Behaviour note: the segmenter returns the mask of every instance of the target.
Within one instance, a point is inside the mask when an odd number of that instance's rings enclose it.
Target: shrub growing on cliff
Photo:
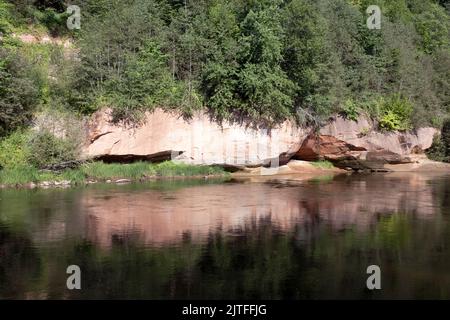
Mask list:
[[[38,168],[42,168],[48,165],[57,164],[63,162],[77,159],[77,149],[71,140],[57,137],[52,133],[47,130],[42,130],[32,134],[29,141],[29,149],[28,162],[32,165]]]
[[[448,162],[448,159],[446,155],[446,149],[444,143],[443,143],[441,135],[435,135],[433,139],[433,141],[432,145],[426,152],[427,156],[432,160],[437,161]]]
[[[27,134],[23,133],[19,131],[16,131],[6,138],[0,141],[0,169],[10,169],[14,168],[27,166],[28,152],[27,144],[28,138]]]
[[[31,74],[31,67],[29,63],[19,51],[0,47],[0,137],[5,135],[20,127],[28,124],[32,116],[32,113],[39,103],[39,85],[36,80]]]
[[[0,0],[0,33],[4,33],[8,32],[11,28],[12,27],[11,22],[12,18],[10,12],[11,5],[6,3],[2,0]]]
[[[450,156],[450,121],[449,119],[445,121],[442,130],[442,140],[445,146],[446,154],[448,156]]]
[[[392,96],[388,99],[386,101],[382,101],[380,105],[380,113],[379,124],[380,128],[385,130],[392,131],[399,131],[408,130],[412,128],[411,121],[411,115],[413,111],[413,107],[410,101],[398,94]]]
[[[344,104],[344,105],[342,108],[341,114],[346,118],[353,121],[357,121],[359,116],[359,112],[360,112],[355,102],[350,99],[348,99]]]
[[[445,120],[441,131],[441,135],[435,135],[432,146],[427,152],[428,157],[433,160],[437,161],[450,162],[450,120]]]

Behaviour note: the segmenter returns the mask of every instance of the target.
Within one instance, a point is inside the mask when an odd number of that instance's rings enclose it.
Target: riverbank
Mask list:
[[[327,161],[313,161],[291,160],[285,165],[279,167],[273,168],[258,167],[254,168],[246,168],[242,170],[236,172],[231,175],[235,178],[240,178],[260,176],[262,177],[267,176],[271,176],[296,175],[300,174],[310,176],[319,176],[323,174],[331,174],[348,173],[349,171],[337,168],[331,162]]]
[[[59,172],[54,172],[39,170],[33,167],[23,167],[0,170],[0,188],[14,188],[59,187],[64,187],[97,183],[124,183],[163,179],[193,179],[218,178],[229,177],[229,173],[220,167],[213,166],[192,165],[168,161],[156,164],[141,162],[129,164],[108,164],[101,162],[95,162],[83,164],[78,169],[70,169]]]
[[[230,173],[220,166],[194,165],[168,161],[156,164],[145,162],[139,162],[128,164],[109,164],[101,162],[92,162],[84,164],[76,169],[69,169],[58,172],[39,170],[33,167],[23,167],[0,170],[0,189],[9,188],[38,188],[65,187],[103,183],[113,183],[118,184],[159,180],[198,179],[229,178],[252,181],[262,181],[276,177],[294,177],[301,180],[322,179],[341,174],[350,174],[354,171],[337,168],[330,161],[312,161],[292,160],[285,165],[274,168],[257,167],[253,168],[242,168],[236,172]],[[424,157],[410,164],[384,165],[384,172],[450,172],[450,164],[429,160]]]
[[[337,168],[327,161],[318,161],[314,162],[291,160],[288,164],[275,168],[266,168],[262,167],[252,168],[244,168],[236,172],[230,173],[220,166],[192,165],[169,161],[156,164],[145,162],[138,162],[130,164],[109,164],[101,162],[93,162],[84,164],[76,169],[69,169],[58,172],[39,170],[33,167],[22,167],[11,169],[0,170],[0,188],[39,188],[66,187],[99,183],[113,183],[118,184],[156,180],[231,178],[241,179],[251,177],[268,177],[292,175],[301,175],[308,179],[319,178],[325,175],[332,175],[344,173],[348,173],[348,171]]]

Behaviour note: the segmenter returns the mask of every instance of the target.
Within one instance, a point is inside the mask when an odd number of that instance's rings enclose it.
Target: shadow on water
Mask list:
[[[105,185],[63,190],[0,190],[0,298],[76,299],[80,298],[149,299],[300,299],[450,298],[450,177],[414,174],[343,175],[312,181],[289,179],[252,183],[177,182],[119,186]],[[66,267],[73,264],[79,265],[82,271],[82,291],[66,290]],[[366,290],[366,268],[374,263],[382,269],[382,291]]]

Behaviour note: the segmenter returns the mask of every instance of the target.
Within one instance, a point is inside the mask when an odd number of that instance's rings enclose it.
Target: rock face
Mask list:
[[[340,168],[350,168],[354,170],[383,170],[385,164],[398,164],[411,163],[411,159],[407,157],[382,148],[374,151],[368,151],[363,147],[356,146],[328,135],[310,134],[305,140],[302,145],[293,158],[306,161],[327,160],[333,162],[334,165]]]
[[[354,158],[354,151],[366,151],[366,149],[361,147],[357,147],[353,145],[329,135],[324,135],[310,134],[304,141],[300,148],[295,154],[294,158],[307,161],[326,160],[342,160]]]
[[[431,147],[434,135],[439,132],[437,129],[429,127],[421,128],[413,131],[405,132],[379,132],[374,130],[374,124],[365,117],[360,116],[357,122],[337,117],[327,125],[320,130],[320,134],[333,136],[350,144],[364,148],[369,151],[374,151],[384,149],[402,155],[407,155],[425,150]]]
[[[238,124],[225,123],[221,126],[210,120],[206,114],[197,114],[191,120],[186,120],[173,114],[157,109],[153,112],[146,114],[142,125],[135,127],[126,127],[122,125],[115,125],[111,123],[109,110],[100,111],[93,115],[87,127],[87,141],[84,150],[85,157],[101,159],[105,161],[117,161],[128,162],[138,160],[160,161],[166,159],[176,159],[187,163],[232,166],[259,166],[273,159],[286,162],[297,151],[307,134],[306,129],[299,128],[288,121],[272,130],[247,128]]]
[[[308,136],[298,151],[294,156],[295,159],[304,160],[328,160],[334,163],[338,167],[359,170],[386,171],[388,165],[407,164],[413,162],[411,155],[421,153],[432,145],[434,135],[439,131],[433,128],[421,128],[415,131],[405,132],[379,132],[374,130],[374,124],[365,117],[361,117],[356,121],[351,121],[338,117],[322,128],[318,134]]]
[[[381,133],[373,130],[373,124],[362,116],[356,122],[337,117],[321,129],[318,135],[309,134],[313,128],[300,128],[288,121],[273,129],[250,128],[234,123],[224,123],[220,125],[211,120],[206,114],[197,113],[190,121],[173,114],[165,112],[160,109],[154,111],[146,114],[142,125],[131,127],[112,124],[109,110],[98,111],[88,122],[86,144],[83,152],[85,157],[100,159],[107,162],[130,162],[138,160],[159,161],[169,159],[174,159],[193,164],[222,165],[226,167],[253,167],[271,164],[286,164],[291,158],[310,161],[322,159],[331,161],[342,168],[382,170],[385,164],[411,163],[409,155],[421,152],[431,146],[434,136],[438,131],[433,128],[422,128],[412,132]]]

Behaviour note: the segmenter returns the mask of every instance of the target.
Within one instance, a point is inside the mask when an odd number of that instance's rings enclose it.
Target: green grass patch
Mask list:
[[[25,184],[33,182],[36,183],[46,181],[55,181],[59,182],[64,180],[68,180],[77,183],[82,183],[85,179],[80,170],[68,170],[59,174],[54,173],[50,172],[41,171],[31,166],[23,166],[0,170],[0,184],[9,185],[18,185]]]
[[[152,166],[152,168],[156,173],[156,175],[165,177],[170,176],[197,176],[204,175],[202,176],[211,175],[223,175],[227,173],[221,168],[219,167],[206,166],[202,165],[192,165],[180,163],[176,163],[171,161],[168,161]]]
[[[77,169],[71,169],[65,171],[58,175],[56,175],[57,180],[55,181],[62,181],[62,180],[66,181],[70,181],[73,183],[77,184],[81,184],[85,182],[86,181],[86,177],[85,173],[81,170]]]
[[[106,164],[102,162],[96,162],[84,165],[80,169],[86,177],[97,180],[120,179],[118,178],[129,179],[137,179],[145,177],[154,175],[152,168],[152,164],[143,162],[139,162],[130,164]]]
[[[31,182],[35,182],[39,180],[39,172],[36,168],[30,167],[16,167],[12,168],[6,169],[0,171],[0,183],[8,185],[23,184]]]
[[[208,176],[212,175],[223,176],[229,175],[222,168],[200,165],[192,165],[172,162],[172,160],[157,164],[153,164],[145,162],[140,162],[129,164],[106,164],[102,162],[96,162],[84,164],[80,168],[67,170],[60,173],[55,173],[42,171],[30,166],[26,166],[14,168],[6,168],[0,171],[0,184],[11,185],[24,184],[32,182],[36,183],[46,181],[70,181],[73,183],[81,184],[89,180],[103,181],[110,180],[123,179],[138,180],[142,178],[155,177],[183,177]]]
[[[334,167],[334,165],[329,161],[323,160],[325,161],[317,161],[311,162],[312,165],[317,168],[322,169],[333,169]]]

